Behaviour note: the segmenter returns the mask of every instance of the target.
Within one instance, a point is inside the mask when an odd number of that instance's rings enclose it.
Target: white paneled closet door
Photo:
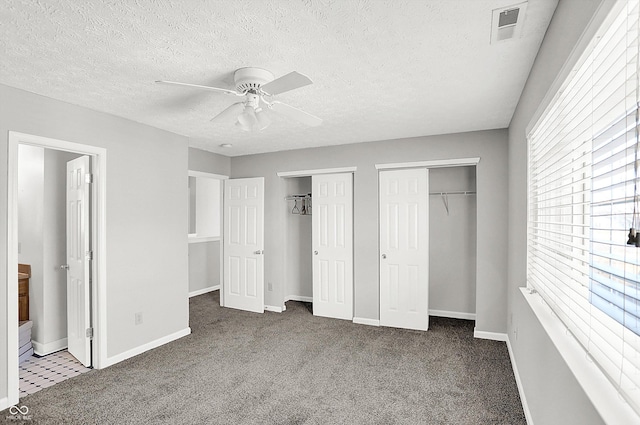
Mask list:
[[[312,220],[313,270],[313,315],[350,320],[353,320],[353,202],[352,173],[339,173],[337,174],[322,174],[312,176],[313,210]]]
[[[379,175],[380,255],[380,325],[417,330],[427,330],[429,323],[428,309],[429,269],[429,202],[428,169],[424,168],[380,171]]]
[[[260,313],[264,312],[264,178],[225,179],[224,197],[223,272],[223,292],[224,306],[232,308]]]

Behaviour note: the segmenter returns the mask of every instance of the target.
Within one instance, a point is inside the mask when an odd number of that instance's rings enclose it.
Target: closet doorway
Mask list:
[[[477,220],[476,201],[476,168],[479,158],[393,164],[376,164],[379,171],[379,233],[380,325],[410,329],[428,330],[430,316],[475,320],[476,286],[476,224]]]
[[[287,231],[285,301],[292,300],[313,302],[313,315],[349,320],[353,320],[353,172],[355,168],[335,170],[320,170],[285,173],[279,173],[279,177],[286,177],[286,227]]]

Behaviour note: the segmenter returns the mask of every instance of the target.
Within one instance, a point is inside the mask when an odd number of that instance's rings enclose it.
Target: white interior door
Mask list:
[[[428,249],[429,235],[428,230],[429,222],[428,170],[424,168],[382,171],[379,173],[380,254],[380,325],[419,330],[427,330],[429,322],[428,309],[428,294],[429,262]]]
[[[91,327],[90,322],[90,260],[91,256],[90,249],[90,186],[86,177],[90,171],[89,164],[90,156],[82,156],[67,163],[67,205],[66,209],[67,231],[67,301],[68,351],[87,367],[91,365],[91,336],[87,334],[87,330]]]
[[[264,312],[264,259],[263,255],[264,243],[264,178],[225,179],[223,224],[224,228],[223,263],[223,292],[224,306],[232,308],[260,313]]]
[[[312,218],[313,272],[313,315],[352,320],[353,316],[353,216],[352,173],[341,173],[339,174],[325,174],[312,176],[313,211]]]

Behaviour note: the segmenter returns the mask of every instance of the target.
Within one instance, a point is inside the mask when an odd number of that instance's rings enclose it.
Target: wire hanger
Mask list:
[[[294,206],[291,212],[293,214],[300,214],[300,211],[297,205],[297,199],[294,199]]]
[[[448,194],[446,193],[442,193],[442,200],[446,210],[447,216],[449,216],[449,211],[448,198]]]

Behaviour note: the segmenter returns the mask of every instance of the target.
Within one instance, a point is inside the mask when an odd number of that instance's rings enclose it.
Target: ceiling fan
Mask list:
[[[161,80],[155,82],[161,84],[176,85],[212,91],[244,98],[242,101],[234,103],[212,118],[211,122],[223,122],[233,117],[237,117],[236,125],[246,131],[265,129],[271,122],[262,106],[272,111],[286,117],[294,119],[310,126],[317,126],[322,123],[322,119],[286,104],[272,99],[275,95],[311,84],[313,83],[307,76],[294,71],[276,79],[272,73],[264,69],[252,67],[245,67],[236,70],[234,74],[235,90],[185,83]]]

